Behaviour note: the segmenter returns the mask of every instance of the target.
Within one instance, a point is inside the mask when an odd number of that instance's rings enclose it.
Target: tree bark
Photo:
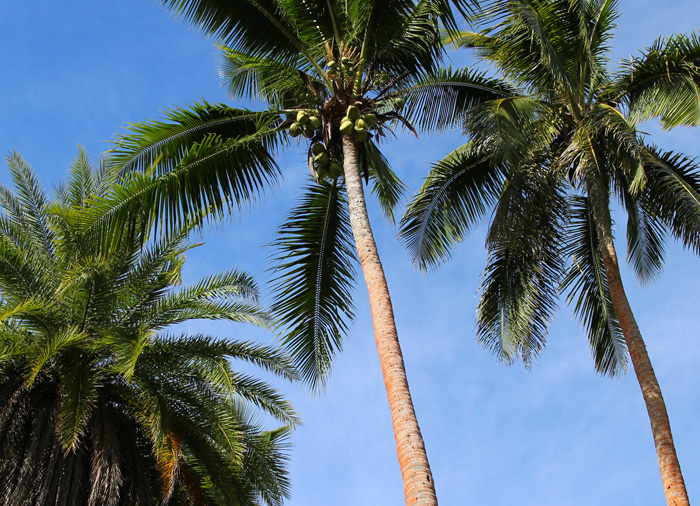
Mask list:
[[[592,205],[594,220],[601,249],[607,281],[612,303],[621,327],[637,379],[641,389],[650,420],[665,495],[668,506],[689,506],[689,499],[678,459],[671,431],[670,423],[665,403],[643,339],[625,292],[620,273],[619,265],[613,240],[608,198],[603,192],[602,186],[597,179],[589,184],[589,195],[593,201]]]
[[[367,213],[357,148],[353,139],[343,135],[344,169],[352,230],[368,292],[378,354],[389,402],[400,468],[404,484],[405,498],[407,506],[437,506],[437,500],[433,479],[410,393],[388,288]]]

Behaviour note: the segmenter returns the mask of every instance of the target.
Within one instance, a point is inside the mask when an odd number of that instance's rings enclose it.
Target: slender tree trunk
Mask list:
[[[689,500],[673,440],[667,409],[643,339],[626,295],[621,278],[617,256],[613,241],[607,195],[603,194],[602,187],[597,179],[589,184],[589,194],[592,198],[593,215],[601,248],[607,282],[612,302],[622,330],[636,376],[642,392],[650,420],[665,496],[669,506],[689,506]]]
[[[390,407],[399,462],[404,484],[406,504],[410,506],[437,506],[437,500],[432,476],[423,439],[419,427],[410,393],[387,284],[368,218],[360,169],[357,146],[351,138],[343,135],[344,167],[352,230],[368,291],[378,353]]]

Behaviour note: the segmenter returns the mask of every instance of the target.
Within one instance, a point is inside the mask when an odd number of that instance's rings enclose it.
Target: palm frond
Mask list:
[[[324,183],[307,186],[304,195],[277,233],[273,246],[275,251],[273,272],[275,276],[271,311],[283,333],[283,343],[297,364],[302,378],[314,388],[322,388],[327,378],[334,355],[342,347],[342,337],[354,315],[351,294],[353,285],[355,257],[349,223],[349,218],[344,192],[334,183]]]
[[[681,125],[696,126],[700,124],[700,34],[693,33],[689,35],[677,34],[670,37],[660,38],[640,56],[632,59],[616,77],[609,93],[611,100],[621,100],[629,109],[631,117],[635,122],[653,117],[659,117],[664,128],[670,128]]]
[[[430,131],[434,130],[438,131],[453,127],[461,128],[470,110],[487,101],[502,99],[516,95],[517,91],[506,83],[496,78],[488,77],[486,73],[467,69],[453,70],[449,68],[439,70],[432,74],[425,74],[401,93],[406,100],[403,112],[406,118],[421,129]]]
[[[407,188],[397,175],[391,168],[388,161],[374,142],[364,142],[362,148],[364,151],[364,160],[368,167],[368,174],[369,178],[372,182],[372,192],[377,199],[386,217],[392,225],[395,224],[394,213],[397,206],[400,202]]]
[[[560,251],[567,208],[564,188],[554,173],[545,166],[524,166],[509,178],[499,199],[487,238],[488,257],[477,315],[477,340],[508,365],[519,357],[528,368],[545,345],[548,325],[557,307],[558,284],[563,268]]]
[[[626,372],[628,358],[626,345],[610,297],[597,235],[588,199],[581,196],[571,196],[571,211],[567,244],[563,253],[571,262],[562,280],[561,289],[567,296],[567,303],[574,303],[574,313],[587,331],[590,347],[597,371],[605,375],[614,376]]]
[[[479,152],[468,143],[452,153],[434,166],[422,186],[421,190],[409,203],[400,225],[399,237],[407,249],[414,264],[423,271],[433,268],[449,257],[454,246],[461,241],[470,228],[484,216],[487,210],[497,199],[501,184],[505,176],[501,168],[492,166],[490,156]]]

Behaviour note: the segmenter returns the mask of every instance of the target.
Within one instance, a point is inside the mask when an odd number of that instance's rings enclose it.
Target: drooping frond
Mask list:
[[[478,151],[469,143],[453,152],[434,166],[422,186],[421,190],[409,203],[401,222],[399,236],[407,249],[414,264],[423,271],[433,268],[449,257],[453,248],[462,240],[464,236],[485,214],[488,209],[497,199],[505,175],[502,168],[491,165],[491,156]]]
[[[343,337],[354,315],[351,294],[353,283],[355,258],[344,191],[335,184],[323,183],[306,187],[304,196],[280,229],[274,242],[274,298],[271,311],[285,333],[283,343],[297,363],[302,377],[314,388],[322,388],[327,378],[334,355],[341,349]]]
[[[372,191],[379,203],[383,211],[386,218],[390,221],[392,225],[395,224],[394,211],[401,200],[407,188],[391,168],[388,161],[374,142],[368,141],[362,145],[364,160],[368,167],[368,175],[373,184]]]
[[[528,368],[545,345],[549,322],[557,306],[558,285],[563,267],[560,251],[566,214],[565,190],[555,174],[546,167],[533,164],[522,167],[507,180],[497,205],[487,238],[488,257],[477,315],[477,340],[508,365],[519,357]]]
[[[665,245],[667,234],[662,222],[649,207],[647,202],[643,199],[636,199],[626,194],[627,198],[624,201],[628,217],[627,230],[627,259],[632,266],[639,280],[643,283],[649,282],[656,278],[662,269],[664,261]]]
[[[611,301],[603,265],[598,238],[592,218],[589,200],[581,196],[570,196],[571,208],[567,244],[563,253],[570,263],[561,284],[561,290],[567,294],[567,303],[574,303],[574,313],[587,331],[591,351],[597,371],[605,375],[614,376],[626,372],[628,357],[626,345]]]
[[[422,75],[412,86],[401,92],[406,99],[405,108],[402,113],[415,125],[424,130],[441,130],[454,127],[462,128],[469,111],[474,107],[488,101],[501,99],[514,96],[517,92],[506,83],[498,79],[489,77],[484,73],[467,69],[454,71],[450,68],[439,70],[432,74]]]
[[[674,238],[680,241],[683,246],[690,249],[696,254],[700,254],[700,165],[696,159],[670,151],[662,151],[654,147],[648,147],[645,151],[644,167],[646,178],[644,190],[639,197],[643,205],[658,219],[662,221]]]

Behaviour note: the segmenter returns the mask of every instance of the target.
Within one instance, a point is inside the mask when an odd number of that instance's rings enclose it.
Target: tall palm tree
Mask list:
[[[168,326],[203,318],[268,326],[268,317],[257,305],[257,288],[249,276],[237,270],[209,276],[189,286],[179,286],[185,252],[194,246],[186,238],[201,216],[157,240],[149,238],[144,220],[149,218],[147,204],[132,212],[122,233],[94,229],[92,204],[105,195],[118,179],[108,171],[95,171],[82,153],[73,166],[68,183],[58,188],[54,200],[48,198],[27,163],[16,153],[8,159],[15,192],[0,186],[0,467],[0,504],[9,506],[70,505],[279,505],[290,490],[285,466],[288,433],[298,421],[293,409],[269,384],[233,370],[230,359],[244,360],[282,377],[293,379],[296,373],[285,356],[269,347],[201,334],[167,333]],[[257,410],[272,416],[283,424],[278,430],[263,431],[253,417]]]
[[[700,254],[700,168],[694,159],[652,146],[636,128],[637,121],[659,115],[665,127],[700,124],[700,37],[678,35],[660,40],[613,75],[608,72],[609,46],[617,12],[615,0],[516,0],[493,2],[481,13],[482,30],[453,36],[455,44],[473,49],[501,75],[494,77],[471,70],[434,72],[407,92],[407,116],[427,128],[461,127],[470,141],[436,164],[402,219],[401,236],[421,269],[437,266],[470,229],[493,207],[487,238],[488,257],[478,310],[478,340],[508,363],[520,356],[528,366],[545,345],[547,327],[562,291],[587,331],[597,370],[610,376],[624,371],[630,356],[648,410],[667,502],[671,505],[689,504],[660,388],[622,283],[613,236],[612,201],[615,197],[627,213],[628,258],[641,280],[652,279],[662,268],[665,239],[670,235]]]
[[[169,112],[166,120],[133,125],[131,134],[120,138],[112,159],[125,173],[151,171],[158,176],[151,185],[142,189],[161,205],[160,215],[177,218],[211,205],[221,211],[228,204],[240,205],[254,197],[280,176],[273,158],[279,149],[289,146],[291,137],[300,137],[313,178],[274,242],[278,251],[276,299],[272,308],[284,331],[285,340],[305,379],[315,388],[322,387],[353,312],[351,297],[355,245],[368,290],[378,350],[392,415],[407,504],[436,504],[434,485],[409,390],[388,289],[367,213],[363,177],[390,218],[404,188],[379,149],[379,141],[391,133],[392,123],[404,121],[395,91],[423,72],[435,69],[443,52],[439,39],[439,23],[456,30],[450,3],[463,10],[468,1],[424,0],[261,0],[257,1],[167,0],[162,3],[206,33],[220,40],[225,57],[223,79],[232,98],[253,98],[268,105],[263,112],[240,111],[224,105],[203,103]],[[122,199],[124,210],[130,203]]]

